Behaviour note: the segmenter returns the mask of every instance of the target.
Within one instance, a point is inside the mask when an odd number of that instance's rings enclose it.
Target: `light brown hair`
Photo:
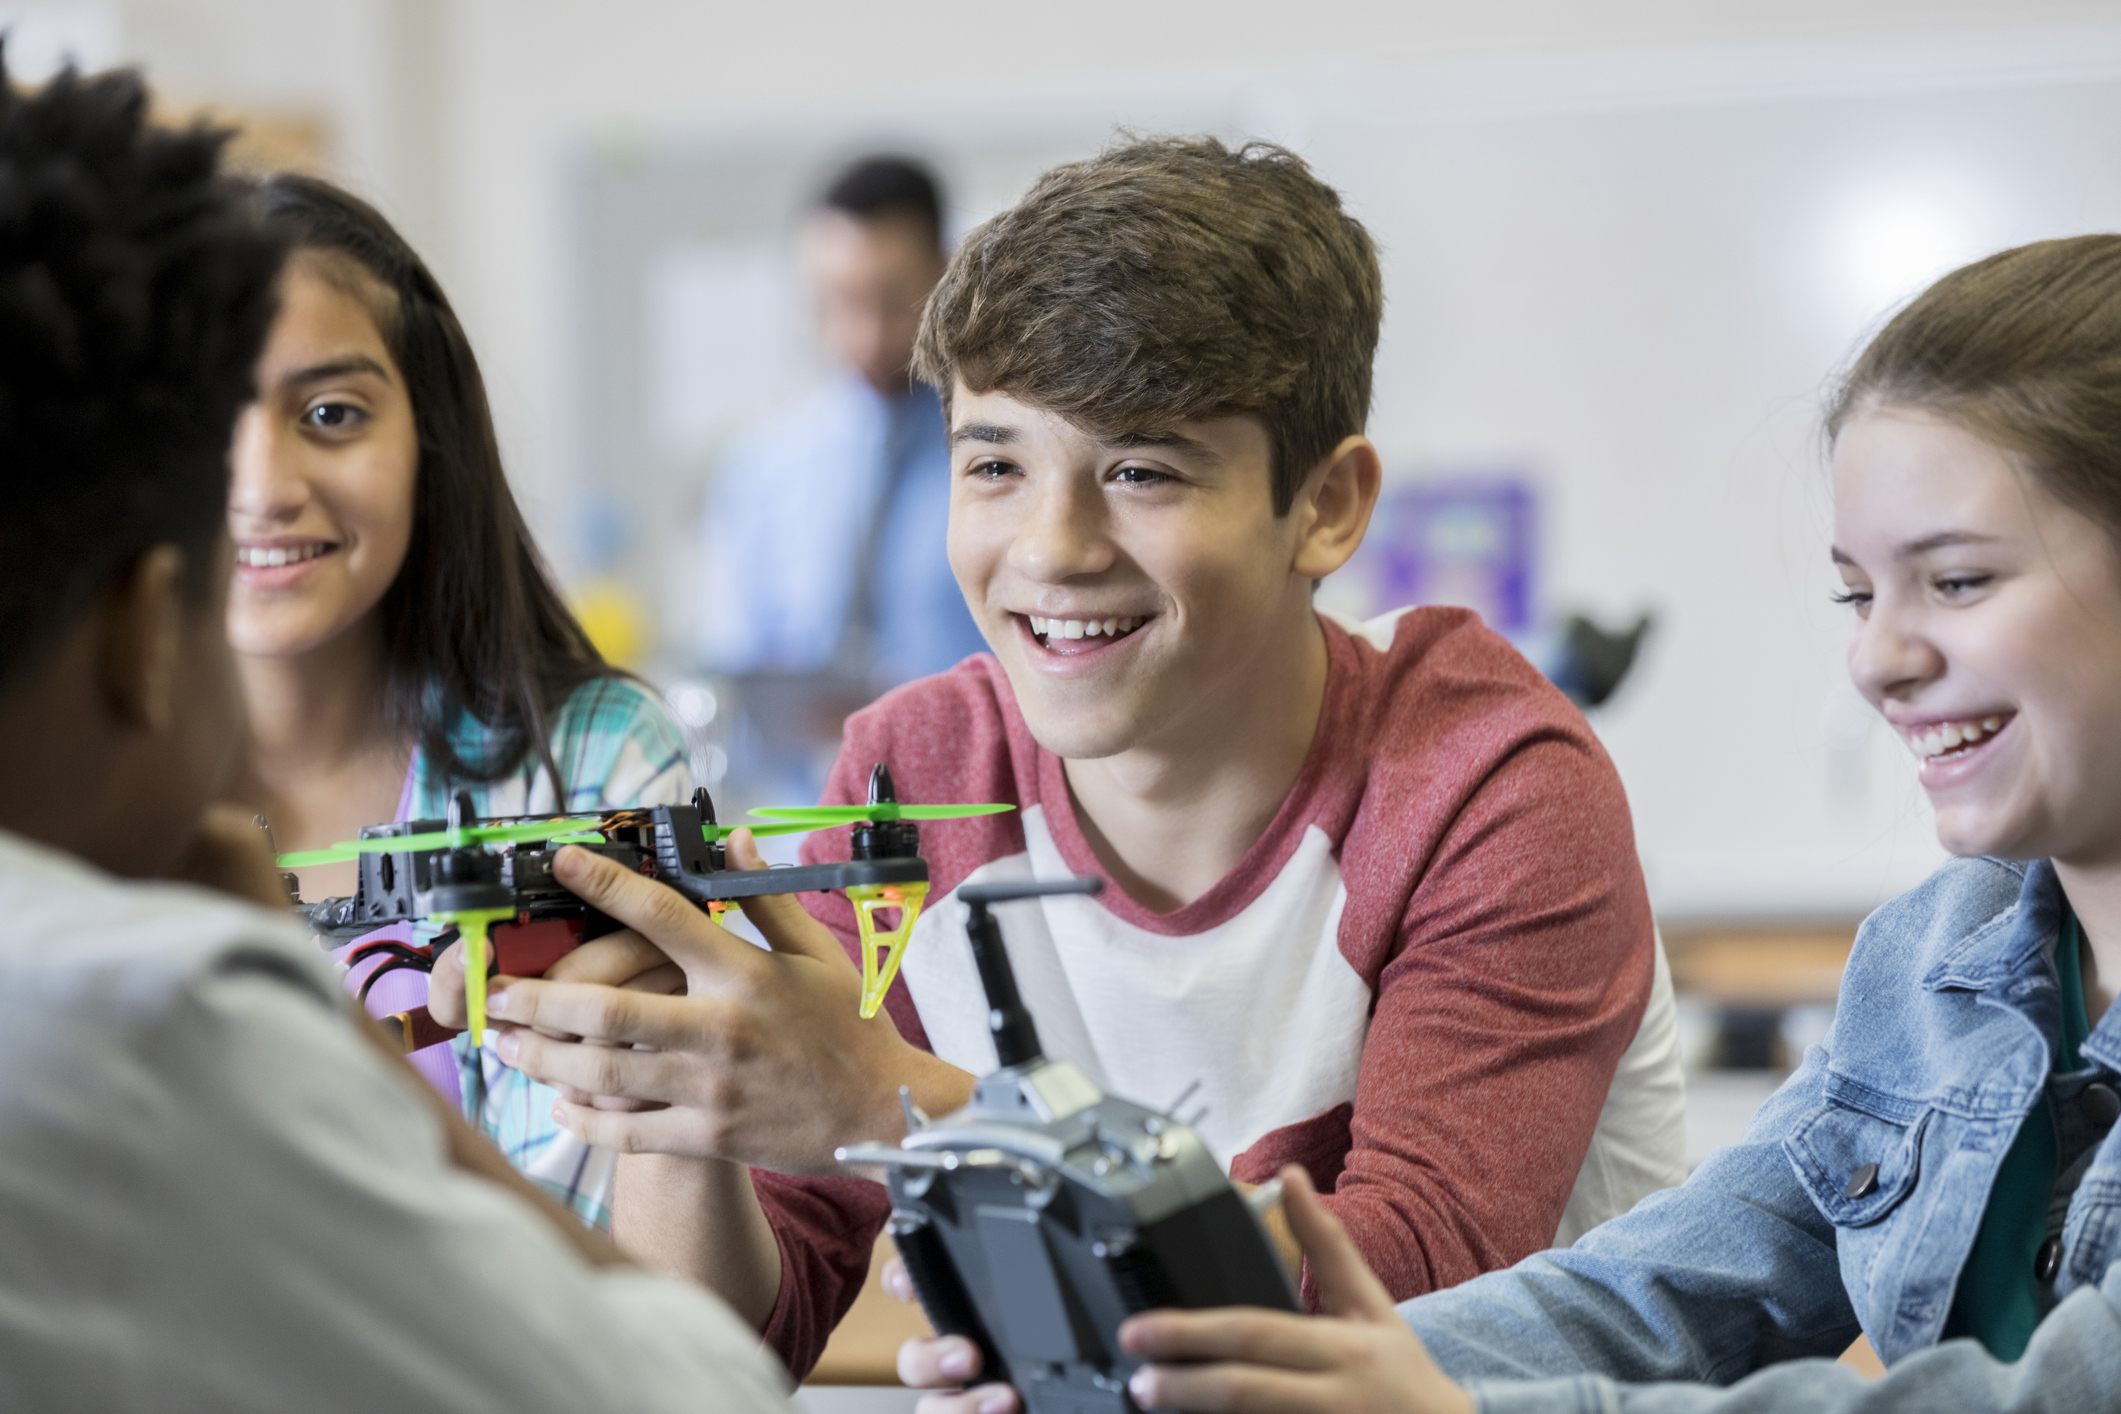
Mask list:
[[[1825,428],[1830,439],[1862,410],[1890,406],[1923,410],[1965,428],[2018,458],[2047,493],[2105,526],[2121,542],[2121,235],[2099,234],[2033,243],[1990,256],[1942,277],[1895,316],[1858,357],[1832,399]]]
[[[1256,141],[1233,151],[1212,137],[1135,140],[1046,173],[1022,200],[968,235],[926,307],[915,355],[915,373],[949,398],[957,381],[973,392],[999,391],[1046,409],[1099,437],[1165,431],[1186,420],[1257,415],[1270,435],[1273,509],[1285,515],[1314,465],[1367,421],[1383,288],[1375,248],[1367,233],[1297,155]]]

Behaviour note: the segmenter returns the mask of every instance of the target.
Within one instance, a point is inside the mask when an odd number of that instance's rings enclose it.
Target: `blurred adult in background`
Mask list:
[[[887,687],[944,669],[986,647],[948,566],[945,546],[949,493],[946,429],[937,395],[909,375],[922,306],[945,266],[939,186],[925,167],[898,156],[873,156],[852,163],[830,185],[801,233],[801,259],[815,297],[821,342],[837,369],[828,384],[740,439],[721,468],[706,512],[714,592],[697,647],[702,667],[733,679],[745,727],[737,764],[773,788],[814,794],[838,741],[841,719]]]

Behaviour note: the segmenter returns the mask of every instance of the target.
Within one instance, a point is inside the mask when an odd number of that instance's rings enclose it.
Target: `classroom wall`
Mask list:
[[[1907,764],[1841,687],[1838,622],[1823,604],[1826,512],[1812,431],[1823,378],[1880,312],[1938,264],[2029,236],[2116,222],[2120,54],[2114,5],[1987,0],[1703,6],[1671,0],[1437,5],[1331,0],[1301,9],[1237,0],[1211,7],[1091,0],[1063,10],[944,3],[735,6],[676,0],[337,0],[129,0],[108,5],[124,52],[174,89],[326,114],[342,172],[406,225],[451,288],[484,359],[514,478],[562,570],[573,569],[574,490],[586,473],[569,178],[585,152],[620,154],[672,142],[770,145],[825,131],[1068,130],[1090,145],[1117,120],[1251,130],[1303,149],[1385,239],[1390,309],[1375,431],[1397,473],[1486,462],[1536,472],[1550,508],[1549,601],[1618,615],[1653,606],[1663,621],[1639,675],[1597,722],[1628,784],[1654,896],[1666,915],[1829,914],[1863,910],[1926,871],[1936,856]]]

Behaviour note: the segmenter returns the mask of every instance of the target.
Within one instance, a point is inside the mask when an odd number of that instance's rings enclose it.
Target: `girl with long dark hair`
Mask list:
[[[603,661],[555,589],[508,487],[478,364],[448,300],[419,258],[374,208],[322,181],[282,174],[259,187],[260,212],[294,250],[280,282],[280,310],[257,371],[257,400],[242,414],[234,444],[230,526],[238,557],[228,619],[250,711],[251,737],[238,795],[269,818],[281,850],[321,848],[378,821],[443,817],[452,792],[467,788],[480,816],[607,809],[680,801],[692,788],[680,737],[656,697]],[[608,1226],[613,1156],[586,1148],[551,1122],[552,1093],[484,1052],[484,1127],[525,1173],[558,1191],[587,1219]],[[379,1015],[424,1001],[424,977],[401,970],[379,980],[368,1001]],[[453,1091],[474,1039],[414,1056],[437,1087]],[[302,870],[305,898],[351,893],[352,864]]]

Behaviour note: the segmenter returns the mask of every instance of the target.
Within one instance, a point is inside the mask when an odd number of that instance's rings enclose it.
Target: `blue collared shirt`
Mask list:
[[[703,529],[713,576],[709,611],[703,615],[695,647],[702,665],[712,671],[809,673],[837,669],[892,684],[943,670],[986,647],[947,564],[946,541],[950,487],[947,431],[937,395],[921,385],[899,395],[883,395],[851,375],[836,380],[740,439],[722,463]],[[873,641],[857,648],[858,663],[835,662],[845,650],[848,615],[864,601],[872,607]],[[875,535],[874,570],[866,586],[856,584],[865,541]]]

